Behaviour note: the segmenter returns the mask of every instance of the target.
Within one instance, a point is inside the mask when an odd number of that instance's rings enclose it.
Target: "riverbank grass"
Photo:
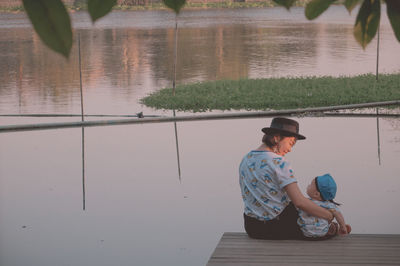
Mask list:
[[[184,9],[209,9],[232,8],[258,8],[275,7],[278,5],[271,0],[258,1],[246,2],[236,2],[229,0],[224,1],[214,1],[192,2],[190,1],[185,4]],[[167,10],[166,6],[161,2],[152,2],[146,5],[132,5],[118,4],[113,7],[114,10],[132,11],[143,10]],[[0,6],[0,12],[19,12],[24,11],[21,0],[21,5],[11,5]],[[67,10],[74,11],[87,10],[87,5],[83,2],[78,2],[75,4],[66,4]],[[308,0],[299,0],[295,2],[294,6],[298,6],[303,7],[310,1]]]
[[[143,104],[156,109],[174,109],[179,111],[202,112],[217,110],[274,110],[341,105],[385,101],[400,100],[400,74],[388,74],[380,75],[377,82],[375,75],[367,74],[353,77],[310,77],[255,79],[225,80],[199,83],[177,86],[175,96],[173,96],[172,88],[165,88],[151,94],[139,101]]]

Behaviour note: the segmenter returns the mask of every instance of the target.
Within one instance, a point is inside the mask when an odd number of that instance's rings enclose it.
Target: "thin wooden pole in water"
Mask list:
[[[379,65],[379,59],[380,43],[380,23],[378,26],[377,44],[377,50],[376,67],[376,81],[378,81]]]
[[[174,61],[173,70],[174,74],[173,81],[173,96],[175,96],[176,80],[176,71],[177,61],[177,57],[178,35],[178,23],[177,19],[178,15],[176,13],[175,15],[175,27],[174,34]]]
[[[377,117],[376,113],[343,113],[331,112],[333,113],[327,112],[317,112],[315,113],[308,113],[307,116],[319,116],[348,117]],[[81,117],[81,114],[0,114],[0,117],[77,117],[77,116]],[[99,115],[83,115],[86,117],[129,117],[127,118],[134,117],[138,117],[138,115],[115,115],[101,114]],[[380,113],[378,117],[389,117],[396,118],[400,117],[400,114],[386,114]],[[147,118],[151,117],[156,118],[167,118],[167,116],[159,115],[143,115],[143,118]]]
[[[380,143],[380,138],[379,121],[379,110],[377,107],[376,110],[377,118],[376,116],[377,126],[377,138],[378,154],[378,160],[380,166],[381,164],[381,160]]]
[[[380,42],[380,23],[378,26],[377,45],[377,49],[376,68],[376,82],[378,82],[379,78],[379,60]],[[381,165],[381,160],[380,147],[380,143],[379,124],[379,110],[377,106],[376,110],[377,118],[376,116],[377,126],[377,131],[378,149],[378,157],[379,165]]]
[[[82,184],[83,204],[83,210],[87,209],[86,208],[86,199],[85,178],[85,143],[84,141],[85,137],[84,132],[84,128],[82,125],[82,137],[81,135],[82,143]],[[84,110],[83,99],[82,78],[82,72],[81,59],[80,38],[80,34],[78,34],[78,49],[79,69],[80,84],[81,112],[81,121],[84,122]]]
[[[83,100],[82,77],[81,57],[80,39],[80,34],[78,34],[78,51],[79,69],[80,91],[81,109],[81,121],[84,121],[84,109]]]
[[[175,14],[175,35],[174,54],[174,65],[173,69],[174,73],[173,82],[173,96],[175,96],[176,80],[176,74],[177,58],[178,32],[178,27],[177,14]],[[179,146],[178,140],[177,125],[175,120],[174,122],[175,137],[176,143],[177,160],[178,168],[178,176],[180,183],[181,181],[181,172],[180,165]],[[175,109],[173,109],[173,117],[176,117]]]
[[[81,118],[82,114],[0,114],[0,117],[76,117],[80,116]],[[132,115],[128,115],[120,114],[122,115],[104,114],[84,114],[84,117],[139,117],[139,114]],[[164,117],[166,116],[158,115],[142,115],[141,119],[142,118],[147,117]]]

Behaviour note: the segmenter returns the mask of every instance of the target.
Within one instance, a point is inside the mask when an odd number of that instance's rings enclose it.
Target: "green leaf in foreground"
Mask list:
[[[360,45],[365,49],[367,45],[374,37],[377,31],[379,25],[380,19],[380,0],[364,0],[362,5],[357,16],[356,21],[354,28],[354,34],[355,38]]]
[[[396,37],[399,42],[400,40],[400,1],[398,0],[386,0],[387,8],[387,14],[391,24]]]
[[[336,0],[312,0],[312,1],[308,3],[305,9],[305,15],[307,19],[312,20],[316,18],[326,10],[330,7],[329,6]]]
[[[283,6],[287,9],[289,10],[292,5],[293,7],[293,5],[295,1],[296,0],[272,0],[277,4]]]
[[[349,13],[351,13],[351,12],[360,1],[361,0],[345,0],[344,4]]]
[[[173,97],[171,88],[162,89],[140,100],[145,106],[156,108],[183,111],[202,112],[216,110],[273,110],[342,105],[383,101],[400,100],[400,74],[382,74],[378,83],[374,74],[352,77],[315,77],[293,78],[251,79],[214,81],[177,86],[176,93]]]
[[[171,9],[177,14],[179,14],[181,8],[186,4],[186,0],[163,0],[163,2],[167,7]]]
[[[23,4],[30,20],[31,21],[36,32],[44,43],[53,50],[68,58],[72,45],[72,32],[70,20],[67,10],[61,0],[23,0]]]
[[[91,17],[93,23],[98,19],[104,16],[109,13],[112,9],[115,4],[116,6],[117,0],[88,0],[88,11]]]

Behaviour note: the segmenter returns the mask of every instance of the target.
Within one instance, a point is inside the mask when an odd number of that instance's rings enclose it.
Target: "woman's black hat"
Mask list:
[[[290,119],[281,117],[277,117],[272,120],[270,127],[261,128],[263,133],[268,134],[279,133],[285,136],[293,136],[300,140],[306,139],[306,137],[302,135],[299,134],[299,124],[297,121]]]

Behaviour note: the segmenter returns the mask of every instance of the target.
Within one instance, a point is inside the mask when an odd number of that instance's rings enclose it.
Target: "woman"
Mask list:
[[[294,173],[289,163],[285,160],[284,155],[291,151],[297,140],[302,140],[306,138],[299,134],[299,124],[295,120],[279,117],[273,119],[270,127],[266,127],[262,129],[265,135],[263,136],[262,143],[256,150],[251,151],[243,158],[239,168],[240,184],[244,205],[244,221],[245,229],[248,235],[253,238],[264,239],[302,239],[303,236],[297,223],[298,213],[296,207],[312,215],[332,222],[335,214],[317,205],[310,200],[304,197],[298,186]]]

